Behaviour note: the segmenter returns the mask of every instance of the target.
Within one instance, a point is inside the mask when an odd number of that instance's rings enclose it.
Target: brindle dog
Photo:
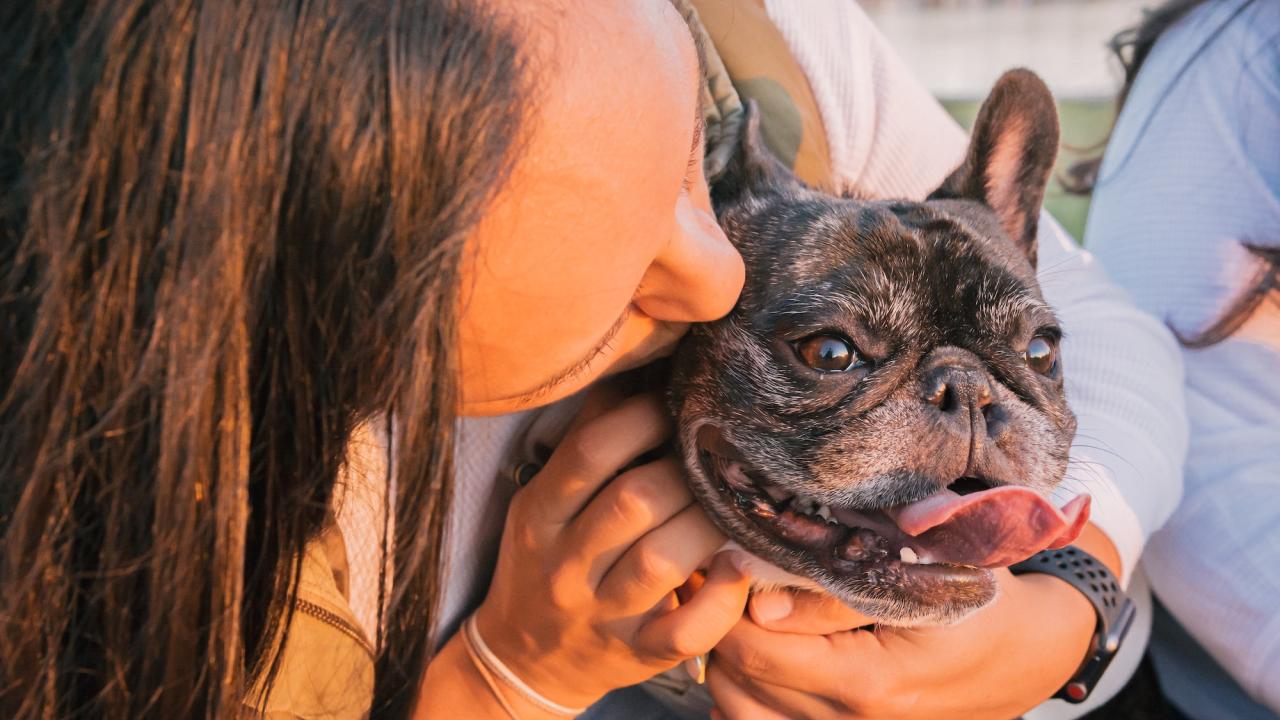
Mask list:
[[[1073,540],[1087,518],[1088,498],[1077,498],[1060,511],[1043,498],[1063,477],[1076,422],[1064,396],[1059,323],[1038,287],[1035,270],[1037,218],[1058,145],[1057,117],[1051,94],[1035,74],[1017,69],[1001,77],[980,111],[965,162],[923,202],[837,197],[808,188],[762,147],[755,108],[750,108],[737,157],[711,190],[719,221],[747,262],[747,284],[737,305],[727,318],[693,328],[675,359],[670,397],[679,424],[678,440],[693,490],[715,521],[733,540],[777,569],[759,563],[761,582],[819,586],[884,623],[903,625],[952,622],[991,601],[997,589],[990,568],[1009,565],[1045,548]]]

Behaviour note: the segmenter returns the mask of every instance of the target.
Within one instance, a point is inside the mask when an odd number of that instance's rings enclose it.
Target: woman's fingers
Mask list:
[[[629,397],[637,394],[634,384],[628,377],[614,376],[597,381],[590,386],[585,393],[581,405],[563,434],[566,436],[580,427],[589,423],[598,417],[620,405]]]
[[[731,666],[736,673],[753,681],[757,680],[816,693],[827,697],[838,698],[844,696],[850,689],[877,682],[875,678],[879,674],[877,664],[885,656],[874,634],[867,631],[851,631],[828,636],[775,632],[763,629],[749,619],[743,619],[716,646],[717,661]]]
[[[751,599],[749,608],[752,619],[762,628],[778,632],[819,635],[825,635],[872,625],[875,619],[851,609],[829,593],[803,590],[778,589],[758,592]]]
[[[637,644],[656,655],[669,657],[673,661],[700,655],[710,651],[723,636],[741,619],[750,588],[751,579],[737,566],[730,552],[721,552],[713,559],[704,582],[688,601],[676,608],[655,617],[642,626],[636,636]]]
[[[670,519],[635,542],[604,575],[597,592],[598,600],[625,611],[649,609],[665,595],[678,587],[726,541],[726,537],[707,517],[700,505],[691,504]]]
[[[545,466],[516,497],[514,503],[522,521],[556,532],[577,515],[604,483],[636,457],[660,444],[670,434],[670,420],[659,398],[651,394],[642,394],[627,399],[615,408],[576,428],[563,439]]]
[[[725,668],[713,662],[708,670],[707,685],[715,706],[710,716],[715,720],[793,720],[786,716],[769,708],[757,700],[740,685]]]
[[[765,718],[785,717],[791,720],[824,720],[828,718],[853,717],[824,698],[801,689],[786,687],[766,681],[746,678],[737,673],[731,666],[720,664],[719,668],[723,676],[738,690],[747,694],[756,705],[752,711],[756,713],[766,712]],[[717,667],[713,658],[712,667]]]
[[[661,525],[692,504],[694,500],[684,480],[679,462],[675,458],[667,457],[630,470],[609,482],[571,523],[564,538],[569,545],[569,550],[591,560],[587,583],[592,587],[598,586],[608,570],[637,539]]]

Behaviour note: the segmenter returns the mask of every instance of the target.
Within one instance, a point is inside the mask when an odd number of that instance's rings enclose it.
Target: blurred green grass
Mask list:
[[[1060,100],[1058,106],[1062,137],[1062,144],[1053,177],[1046,195],[1046,207],[1078,241],[1082,241],[1089,204],[1089,197],[1067,194],[1059,182],[1067,168],[1078,160],[1095,156],[1100,153],[1111,127],[1114,114],[1114,103],[1110,100]],[[970,128],[980,105],[980,100],[945,100],[941,103],[966,129]]]

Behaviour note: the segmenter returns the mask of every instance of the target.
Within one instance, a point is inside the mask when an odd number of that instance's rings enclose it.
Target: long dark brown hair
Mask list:
[[[322,528],[352,427],[379,414],[394,414],[395,481],[394,583],[382,606],[375,712],[403,716],[431,648],[431,620],[440,588],[441,540],[450,497],[455,409],[455,300],[463,241],[511,165],[526,95],[518,34],[500,17],[469,0],[240,0],[7,0],[0,13],[0,384],[0,717],[168,718],[237,715],[253,674],[273,672],[275,635],[288,629],[301,548]]]
[[[1256,275],[1240,296],[1208,327],[1186,335],[1176,328],[1172,329],[1184,346],[1192,348],[1204,348],[1218,343],[1230,336],[1248,320],[1262,303],[1268,300],[1280,301],[1280,248],[1245,242],[1244,247],[1259,261]],[[1156,43],[1165,32],[1202,4],[1206,0],[1169,0],[1146,13],[1141,22],[1116,34],[1107,45],[1123,70],[1123,83],[1116,102],[1116,116],[1122,109],[1143,66]],[[1066,191],[1078,194],[1088,194],[1094,189],[1102,162],[1101,155],[1074,163],[1061,180]],[[1242,12],[1254,0],[1247,0],[1236,12]]]

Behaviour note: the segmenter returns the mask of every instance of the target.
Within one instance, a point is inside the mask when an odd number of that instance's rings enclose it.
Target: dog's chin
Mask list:
[[[998,586],[990,570],[970,566],[923,562],[909,549],[909,539],[880,513],[828,507],[775,486],[744,462],[711,426],[702,425],[685,438],[686,464],[694,492],[719,526],[744,549],[777,570],[762,565],[754,575],[760,585],[822,588],[850,607],[884,624],[899,626],[941,625],[956,622],[995,599]]]

